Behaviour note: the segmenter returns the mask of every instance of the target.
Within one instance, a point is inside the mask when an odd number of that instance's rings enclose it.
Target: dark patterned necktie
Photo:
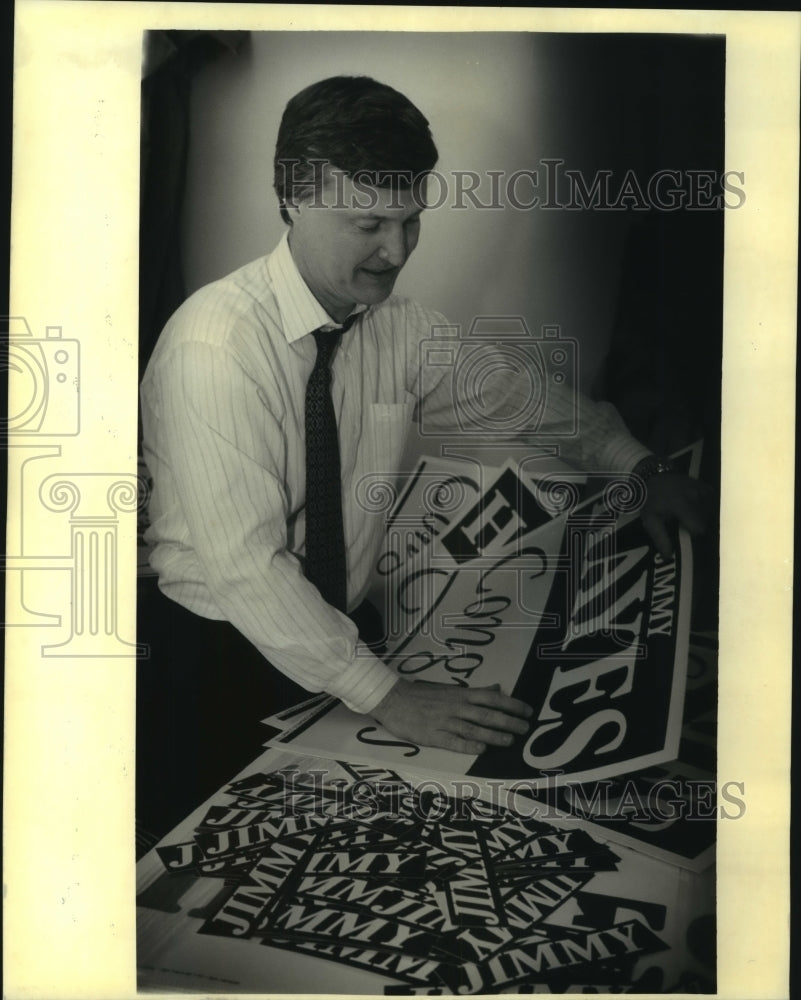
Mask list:
[[[347,611],[347,570],[342,507],[342,489],[340,456],[335,412],[331,396],[331,359],[341,336],[358,317],[354,315],[347,319],[341,329],[330,331],[317,330],[313,332],[317,347],[317,359],[307,382],[305,409],[306,441],[306,501],[305,510],[306,540],[305,575],[318,589],[327,602],[341,611]]]

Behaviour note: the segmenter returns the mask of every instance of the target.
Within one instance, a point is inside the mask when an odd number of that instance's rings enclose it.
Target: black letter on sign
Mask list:
[[[374,739],[369,739],[366,734],[378,731],[377,727],[372,726],[361,729],[357,734],[357,739],[361,742],[371,745],[382,746],[408,747],[410,749],[402,755],[405,757],[411,757],[417,755],[420,751],[420,747],[409,742]]]

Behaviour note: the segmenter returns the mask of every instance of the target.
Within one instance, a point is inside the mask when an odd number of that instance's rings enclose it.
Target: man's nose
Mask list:
[[[404,228],[400,227],[389,229],[385,232],[379,255],[382,260],[393,267],[402,267],[405,263],[409,253],[407,238]]]

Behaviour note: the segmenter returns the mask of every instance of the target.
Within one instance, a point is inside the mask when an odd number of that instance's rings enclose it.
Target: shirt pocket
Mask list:
[[[393,480],[398,471],[416,404],[416,397],[409,393],[404,393],[404,401],[389,403],[380,402],[370,404],[368,413],[367,442],[365,470],[368,474],[385,474],[389,480]]]

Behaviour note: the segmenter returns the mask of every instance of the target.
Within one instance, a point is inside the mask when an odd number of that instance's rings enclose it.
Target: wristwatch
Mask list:
[[[653,476],[668,473],[675,473],[675,468],[668,460],[652,455],[641,460],[632,471],[644,481],[646,481]]]

